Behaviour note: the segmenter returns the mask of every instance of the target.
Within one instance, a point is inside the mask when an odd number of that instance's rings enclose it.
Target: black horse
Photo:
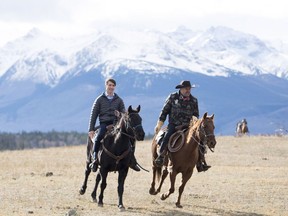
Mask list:
[[[140,104],[134,111],[130,105],[126,113],[121,113],[117,112],[119,120],[113,130],[104,137],[102,147],[102,152],[99,159],[100,164],[100,168],[97,175],[95,187],[91,195],[94,201],[96,202],[96,194],[98,185],[102,179],[101,189],[98,202],[98,206],[103,206],[103,199],[104,191],[107,185],[106,180],[108,172],[114,171],[118,171],[118,196],[119,200],[118,205],[119,210],[125,210],[122,199],[124,190],[124,183],[129,169],[129,165],[132,155],[131,142],[135,142],[137,140],[144,140],[145,133],[142,126],[142,119],[139,114],[140,110]],[[86,190],[88,177],[91,171],[89,165],[92,161],[91,154],[93,143],[89,139],[87,147],[87,157],[85,175],[85,179],[83,185],[80,190],[80,194],[84,194]]]

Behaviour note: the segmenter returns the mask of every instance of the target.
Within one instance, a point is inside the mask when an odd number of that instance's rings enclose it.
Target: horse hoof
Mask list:
[[[125,207],[123,205],[119,205],[118,208],[120,212],[121,212],[125,211]]]
[[[157,193],[154,188],[150,188],[149,193],[151,195],[156,195]]]
[[[180,203],[176,203],[176,207],[179,208],[183,208],[183,207]]]
[[[161,200],[165,200],[167,197],[166,198],[165,194],[162,194],[160,198]]]
[[[92,198],[92,202],[95,203],[97,203],[97,199],[96,198]]]
[[[103,207],[103,203],[98,203],[98,207]]]
[[[85,191],[87,191],[83,188],[82,187],[79,191],[80,196],[81,195],[85,194]]]

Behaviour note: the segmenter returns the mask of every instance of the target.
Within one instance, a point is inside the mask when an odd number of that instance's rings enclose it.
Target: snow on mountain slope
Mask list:
[[[87,71],[105,62],[120,61],[126,59],[133,60],[133,65],[138,69],[144,62],[196,72],[214,76],[227,76],[232,72],[248,74],[259,74],[270,73],[287,79],[288,55],[281,52],[252,35],[241,33],[225,27],[212,27],[205,32],[200,33],[181,27],[172,32],[166,33],[148,30],[143,31],[137,30],[130,30],[117,28],[109,29],[105,32],[98,32],[94,34],[81,36],[74,38],[54,38],[44,33],[37,29],[33,29],[25,36],[9,43],[0,49],[0,77],[5,75],[5,79],[10,80],[23,80],[32,78],[37,83],[42,83],[50,86],[54,86],[58,83],[62,76],[67,75],[73,76],[79,73]],[[136,61],[140,61],[137,67]]]
[[[252,35],[242,33],[226,27],[211,27],[210,29],[192,38],[186,42],[187,46],[198,55],[203,56],[226,67],[248,74],[273,74],[280,77],[288,78],[288,55],[279,51]]]
[[[246,117],[253,129],[253,133],[273,133],[276,124],[288,127],[282,117],[287,113],[288,105],[287,53],[285,47],[276,47],[253,36],[222,27],[211,28],[204,32],[197,32],[181,27],[172,32],[166,33],[148,30],[143,31],[137,30],[112,29],[102,32],[71,38],[54,38],[36,29],[31,30],[27,35],[9,43],[0,49],[0,130],[10,131],[33,130],[73,130],[86,131],[91,105],[96,97],[103,91],[105,78],[112,76],[117,80],[117,92],[125,99],[125,105],[142,106],[143,123],[148,132],[152,132],[153,128],[166,97],[181,80],[189,80],[199,86],[191,91],[199,100],[199,106],[202,113],[206,111],[216,114],[216,132],[220,134],[233,134],[236,122]]]

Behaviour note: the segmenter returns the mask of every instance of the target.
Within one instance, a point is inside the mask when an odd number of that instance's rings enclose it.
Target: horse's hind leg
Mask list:
[[[155,186],[156,174],[156,167],[154,166],[152,167],[153,173],[151,186],[149,190],[149,194],[152,195],[156,195],[157,194],[155,190]]]
[[[99,172],[98,173],[96,177],[96,180],[94,189],[91,195],[93,202],[97,202],[96,195],[97,194],[97,190],[99,183],[101,180],[101,176]]]
[[[170,188],[168,192],[164,194],[161,195],[161,200],[164,200],[170,196],[170,194],[172,194],[175,190],[175,185],[176,175],[177,175],[176,171],[173,170],[170,174]]]
[[[87,156],[86,163],[85,174],[85,178],[82,186],[79,190],[80,195],[83,195],[86,191],[88,178],[91,172],[91,168],[89,166],[92,160],[91,156],[91,152],[90,154],[93,144],[93,143],[89,137],[87,139],[86,156]]]
[[[86,194],[85,193],[86,191],[88,178],[91,172],[91,170],[89,166],[90,162],[88,161],[86,161],[85,176],[85,178],[82,186],[79,190],[80,195]]]
[[[176,207],[181,208],[182,208],[182,205],[180,203],[181,197],[184,190],[185,186],[187,182],[190,178],[192,175],[193,171],[190,171],[184,174],[182,172],[182,182],[179,188],[179,193],[178,198],[176,203]]]
[[[162,183],[163,176],[162,171],[162,167],[159,167],[154,164],[154,163],[153,161],[152,171],[153,169],[153,174],[151,186],[149,190],[149,193],[152,195],[156,195],[159,191],[160,193],[161,186],[157,189],[157,191],[155,190],[155,186],[156,178],[158,183],[160,177],[161,179],[161,184],[162,186],[163,181]],[[164,179],[165,179],[167,175],[166,175]]]
[[[166,178],[168,174],[168,171],[166,166],[165,168],[162,172],[161,179],[159,186],[156,191],[156,194],[160,192],[165,179],[166,179]]]

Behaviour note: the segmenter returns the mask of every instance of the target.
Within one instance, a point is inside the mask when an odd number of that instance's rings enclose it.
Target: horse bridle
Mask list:
[[[196,141],[198,145],[203,147],[204,149],[207,145],[211,152],[214,152],[214,150],[210,148],[207,144],[207,138],[210,136],[214,136],[214,134],[213,133],[209,134],[207,134],[204,128],[203,123],[202,121],[198,130],[200,134],[201,133],[203,136],[204,134],[204,139],[203,142],[201,138],[200,136],[200,141],[197,141],[192,135],[192,138]],[[203,143],[204,144],[201,144],[201,140]],[[201,154],[204,154],[202,151]]]
[[[122,131],[121,129],[120,133],[122,133],[124,135],[128,136],[130,138],[135,140],[136,138],[135,139],[136,134],[135,136],[136,132],[136,128],[143,126],[141,125],[143,124],[139,124],[135,126],[132,126],[129,120],[128,120],[126,121],[125,122],[125,126],[127,133]],[[134,136],[133,136],[130,134],[128,132],[131,127]],[[138,114],[136,113],[129,113],[128,116],[135,114]]]
[[[117,156],[112,153],[103,145],[103,149],[107,155],[108,155],[112,158],[116,160],[116,167],[119,164],[120,160],[121,160],[127,156],[131,150],[131,146],[129,144],[129,148],[122,154],[123,155]],[[131,128],[133,132],[134,136],[131,135],[122,131],[123,130],[117,130],[124,135],[125,135],[130,138],[135,139],[136,139],[135,136],[135,129],[140,126],[141,126],[141,124],[137,125],[134,127],[132,127],[130,122],[128,121],[129,120],[125,121],[125,127],[127,132],[129,128]],[[127,115],[135,114],[137,113],[131,113]]]

